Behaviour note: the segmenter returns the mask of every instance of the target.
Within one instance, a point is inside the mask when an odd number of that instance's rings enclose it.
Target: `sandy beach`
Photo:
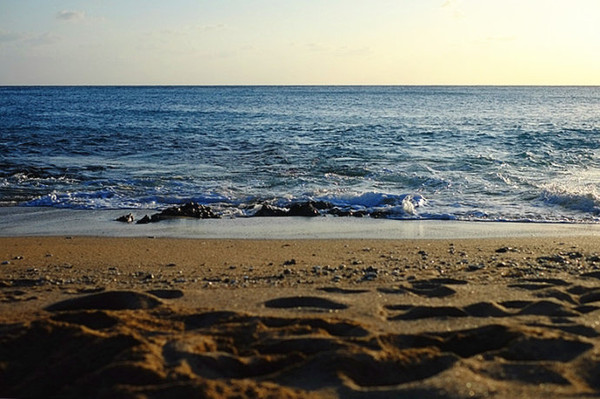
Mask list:
[[[600,287],[600,238],[592,236],[564,237],[410,240],[321,239],[317,240],[251,240],[56,236],[58,237],[0,237],[0,396],[7,397],[251,397],[394,398],[485,397],[597,397],[600,393]]]

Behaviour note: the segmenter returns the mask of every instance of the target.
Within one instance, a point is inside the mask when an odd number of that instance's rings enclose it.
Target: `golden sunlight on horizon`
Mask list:
[[[600,85],[600,1],[594,0],[502,0],[377,0],[365,2],[359,0],[297,1],[257,0],[253,1],[229,0],[216,3],[206,0],[175,0],[168,3],[152,0],[141,4],[133,1],[77,2],[58,0],[54,2],[5,0],[0,7],[0,78],[0,84],[335,84]]]

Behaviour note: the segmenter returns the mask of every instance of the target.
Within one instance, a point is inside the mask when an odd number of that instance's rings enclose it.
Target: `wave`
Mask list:
[[[63,192],[55,191],[21,203],[20,206],[34,207],[38,206],[47,207],[82,209],[158,209],[188,202],[196,202],[203,205],[212,206],[226,216],[252,216],[256,209],[264,204],[288,209],[293,204],[305,202],[320,203],[323,209],[335,208],[343,211],[362,212],[366,215],[377,213],[392,216],[418,217],[420,209],[426,207],[427,201],[421,194],[393,194],[373,192],[336,194],[292,196],[268,197],[247,197],[235,199],[230,196],[217,193],[207,193],[202,195],[188,196],[148,195],[137,198],[132,198],[125,193],[120,193],[113,189],[106,189],[92,192]]]
[[[48,207],[78,209],[115,209],[124,208],[124,209],[141,207],[139,201],[124,198],[120,198],[112,190],[102,190],[93,192],[62,192],[54,191],[25,202],[21,204],[22,206],[33,207]]]
[[[242,218],[269,215],[260,211],[264,207],[278,211],[281,215],[290,213],[291,209],[306,208],[313,210],[311,216],[317,215],[342,217],[346,216],[380,218],[399,220],[448,220],[486,222],[578,223],[600,223],[600,197],[594,193],[560,191],[555,190],[545,190],[538,199],[542,203],[536,206],[533,204],[488,211],[483,204],[480,209],[476,204],[456,202],[450,205],[426,199],[423,195],[412,193],[396,194],[373,192],[294,196],[233,198],[216,193],[186,197],[148,195],[142,198],[134,198],[108,190],[89,192],[54,192],[17,204],[0,202],[1,206],[50,207],[68,209],[81,209],[94,210],[111,209],[159,211],[174,206],[192,202],[210,207],[212,212],[222,218]],[[549,215],[547,208],[558,207],[562,208]]]
[[[600,195],[595,187],[591,185],[587,185],[583,187],[572,187],[565,185],[554,184],[546,187],[540,196],[540,200],[545,204],[560,207],[568,210],[582,212],[594,215],[600,215]]]
[[[532,187],[537,193],[530,191],[516,195],[506,195],[505,199],[485,202],[471,194],[455,191],[446,196],[435,193],[431,200],[418,192],[395,193],[378,191],[345,191],[341,189],[317,189],[313,191],[283,194],[269,193],[250,195],[242,191],[227,189],[194,194],[186,192],[191,187],[179,186],[180,193],[164,192],[162,186],[135,189],[129,184],[75,191],[56,189],[49,193],[28,197],[15,193],[0,197],[0,206],[52,207],[57,208],[98,210],[103,209],[131,209],[160,210],[177,205],[193,202],[210,207],[214,213],[226,218],[254,217],[264,205],[285,210],[309,202],[321,215],[358,216],[404,220],[461,220],[468,221],[594,223],[600,222],[600,194],[593,185],[560,184]],[[0,180],[0,193],[10,191],[10,187],[4,187]]]
[[[28,167],[14,167],[11,165],[4,165],[0,171],[0,177],[9,181],[19,182],[34,181],[42,181],[46,180],[50,181],[55,180],[64,180],[68,178],[66,170],[60,170],[59,168],[41,167],[30,166]]]

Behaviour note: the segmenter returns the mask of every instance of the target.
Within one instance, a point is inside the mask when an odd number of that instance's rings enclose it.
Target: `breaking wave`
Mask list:
[[[562,208],[571,211],[576,211],[596,215],[600,215],[600,196],[596,188],[592,185],[588,185],[581,188],[575,188],[556,184],[547,187],[542,193],[540,198],[545,204]]]

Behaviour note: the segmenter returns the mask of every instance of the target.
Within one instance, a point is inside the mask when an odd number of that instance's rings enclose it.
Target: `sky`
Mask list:
[[[143,0],[0,0],[0,85],[407,85],[600,85],[600,0]]]

